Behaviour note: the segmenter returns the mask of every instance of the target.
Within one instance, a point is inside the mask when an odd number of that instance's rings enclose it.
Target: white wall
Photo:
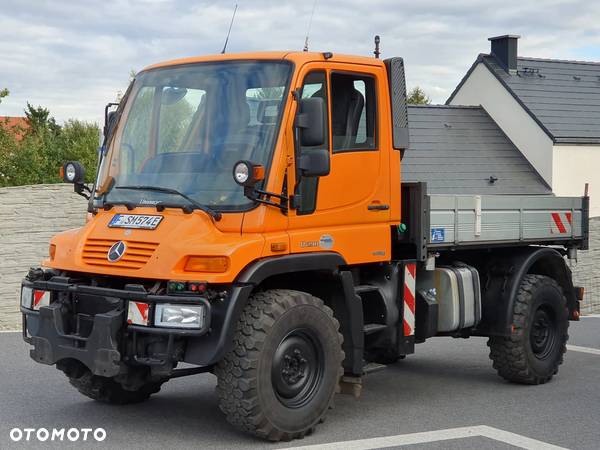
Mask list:
[[[554,181],[553,190],[556,195],[563,196],[583,196],[585,183],[589,183],[590,207],[590,217],[596,217],[600,216],[600,145],[555,145],[553,148],[553,165]]]
[[[495,77],[483,63],[479,63],[451,101],[451,105],[467,105],[482,106],[523,154],[549,185],[552,186],[553,174],[553,164],[552,160],[553,148],[553,142],[548,136]]]
[[[84,224],[87,212],[87,200],[73,192],[73,184],[51,184],[0,188],[0,329],[20,329],[21,317],[18,307],[18,298],[21,281],[31,266],[39,266],[48,255],[50,238],[55,234],[70,228],[80,227]]]

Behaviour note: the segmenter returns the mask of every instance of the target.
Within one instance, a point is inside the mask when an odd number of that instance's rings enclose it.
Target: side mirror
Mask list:
[[[104,137],[107,138],[111,130],[114,125],[114,122],[116,118],[116,110],[109,111],[112,107],[120,105],[118,103],[112,102],[105,105],[105,118],[104,116],[105,121],[103,131]]]
[[[305,147],[318,146],[323,144],[325,140],[324,117],[324,103],[322,98],[315,97],[299,99],[299,107],[295,125],[300,131],[300,146]]]
[[[116,111],[110,111],[107,116],[106,123],[104,127],[104,136],[107,137],[111,132],[116,122],[117,114],[116,116]]]
[[[77,185],[83,184],[85,180],[85,170],[82,164],[76,161],[72,161],[66,163],[62,166],[60,171],[60,175],[65,183],[69,183]]]
[[[252,188],[257,183],[263,180],[265,175],[265,171],[264,166],[255,164],[250,161],[244,160],[240,160],[234,164],[233,171],[233,177],[236,183],[247,188]]]
[[[313,149],[315,150],[305,149],[302,153],[297,164],[298,169],[300,169],[302,176],[309,177],[319,177],[328,175],[330,171],[330,157],[328,149]]]

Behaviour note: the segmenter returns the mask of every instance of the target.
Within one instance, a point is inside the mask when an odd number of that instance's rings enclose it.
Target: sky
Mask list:
[[[72,118],[100,122],[105,105],[126,89],[131,71],[138,71],[153,63],[181,57],[220,53],[235,4],[238,9],[228,48],[229,52],[265,50],[302,50],[314,1],[270,0],[51,0],[0,0],[0,89],[7,87],[11,94],[0,103],[0,115],[22,115],[26,103],[46,107],[59,122]],[[405,58],[408,87],[421,86],[435,103],[443,103],[479,54],[489,52],[488,37],[505,34],[519,34],[519,56],[600,61],[600,2],[589,0],[444,0],[317,0],[309,38],[310,50],[363,55],[372,55],[374,35],[380,34],[382,57],[401,56]]]

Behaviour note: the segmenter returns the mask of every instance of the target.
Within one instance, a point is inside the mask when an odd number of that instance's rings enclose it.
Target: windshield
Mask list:
[[[160,187],[179,191],[200,204],[219,210],[235,210],[248,206],[250,201],[243,195],[243,190],[233,181],[232,170],[237,160],[248,160],[268,167],[275,142],[292,68],[290,63],[270,61],[203,63],[151,70],[137,75],[127,101],[118,128],[100,168],[96,194],[107,203],[141,205],[176,205],[189,203],[180,196],[168,192],[138,188],[144,186]]]

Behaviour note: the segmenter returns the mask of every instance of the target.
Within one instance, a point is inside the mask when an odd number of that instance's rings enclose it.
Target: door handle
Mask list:
[[[385,204],[383,204],[373,203],[368,206],[368,210],[371,211],[378,211],[389,210],[389,205]]]

